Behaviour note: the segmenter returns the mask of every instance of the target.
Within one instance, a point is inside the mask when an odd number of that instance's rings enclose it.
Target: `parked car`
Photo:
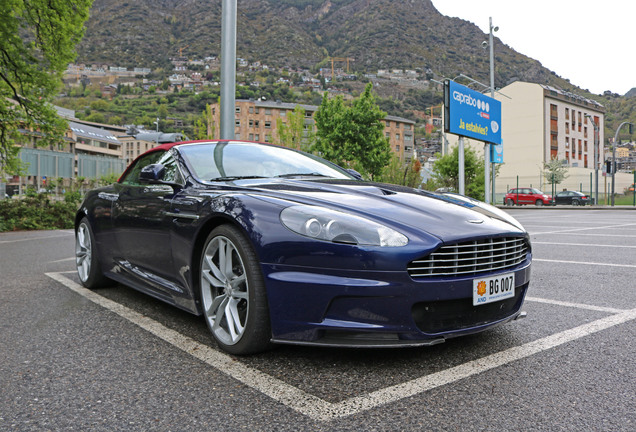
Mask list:
[[[626,192],[634,192],[634,190],[636,186],[636,184],[632,183],[626,190]]]
[[[533,204],[538,206],[547,205],[553,205],[554,201],[553,197],[535,188],[513,188],[508,191],[504,199],[505,204],[509,206],[516,205],[520,205]]]
[[[577,191],[570,191],[566,190],[557,193],[554,198],[555,200],[555,204],[557,205],[561,204],[577,206],[582,205],[589,205],[591,202],[591,198],[587,195]]]
[[[507,213],[473,199],[360,180],[348,171],[312,155],[273,145],[234,141],[194,142],[163,144],[136,158],[115,184],[88,192],[76,216],[76,266],[81,283],[91,289],[114,283],[124,284],[189,312],[203,316],[220,349],[239,355],[263,351],[275,343],[354,347],[388,347],[432,345],[453,337],[475,333],[526,315],[521,310],[529,283],[532,253],[529,236],[522,226]]]

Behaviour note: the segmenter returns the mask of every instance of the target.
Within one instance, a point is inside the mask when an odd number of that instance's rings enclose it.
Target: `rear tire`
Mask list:
[[[542,200],[536,200],[535,205],[538,206],[543,206],[543,204],[544,204]]]
[[[94,289],[113,284],[112,281],[103,275],[100,262],[98,256],[94,234],[87,218],[83,217],[77,227],[75,232],[76,242],[76,266],[79,278],[83,286],[90,289]]]
[[[213,230],[205,241],[201,257],[199,278],[200,298],[206,323],[218,345],[225,351],[237,355],[245,355],[261,352],[271,347],[271,328],[265,286],[258,259],[249,241],[240,230],[231,225],[221,225]]]

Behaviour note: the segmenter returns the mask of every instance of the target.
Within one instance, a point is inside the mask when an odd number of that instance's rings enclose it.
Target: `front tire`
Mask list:
[[[91,289],[99,288],[110,284],[113,282],[104,276],[101,269],[101,265],[98,256],[94,234],[87,218],[83,217],[77,227],[75,232],[76,242],[76,266],[80,281],[84,287]]]
[[[580,204],[581,203],[577,200],[573,200],[572,203],[573,206],[579,206]]]
[[[204,245],[200,265],[200,296],[205,320],[215,340],[222,349],[232,354],[241,355],[251,354],[263,351],[270,347],[271,329],[265,286],[257,257],[249,241],[235,226],[223,225],[214,229],[209,235]]]
[[[514,205],[514,201],[512,199],[508,198],[506,201],[506,205],[510,207]]]

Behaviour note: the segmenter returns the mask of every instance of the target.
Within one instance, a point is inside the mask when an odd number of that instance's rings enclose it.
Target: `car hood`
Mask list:
[[[277,179],[267,181],[255,180],[236,182],[234,185],[249,189],[250,195],[259,196],[264,199],[281,199],[301,204],[323,206],[368,217],[372,216],[377,221],[400,228],[413,229],[426,232],[445,242],[470,237],[526,233],[521,224],[502,210],[486,204],[457,194],[438,194],[395,185],[363,182],[351,180],[313,180]]]

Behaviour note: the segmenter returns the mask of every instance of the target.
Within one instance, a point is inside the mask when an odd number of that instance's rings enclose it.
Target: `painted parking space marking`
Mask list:
[[[636,245],[619,245],[597,244],[574,243],[558,242],[542,242],[532,241],[532,245],[540,244],[543,245],[552,245],[573,246],[596,247],[621,248],[631,248],[636,249]]]
[[[409,381],[335,403],[328,402],[260,371],[246,366],[233,358],[167,327],[152,319],[125,306],[101,296],[85,288],[62,274],[72,272],[45,273],[49,277],[96,304],[114,313],[223,373],[295,411],[318,421],[327,421],[352,415],[423,393],[525,358],[636,319],[636,309],[620,311],[598,320],[493,354],[435,373]],[[530,301],[558,304],[562,303],[552,300],[534,298]],[[562,305],[573,307],[590,308],[590,306],[570,303]]]
[[[572,264],[592,266],[607,266],[611,267],[632,268],[636,268],[636,265],[624,264],[605,263],[591,262],[585,262],[577,261],[563,260],[545,259],[533,258],[531,262],[544,262],[566,264]]]
[[[627,224],[621,224],[611,225],[597,226],[585,228],[572,228],[555,231],[537,232],[539,233],[531,232],[529,233],[532,235],[559,234],[569,232],[574,232],[590,230],[596,230],[609,229],[620,228],[624,230],[629,226],[636,226],[636,224],[632,223]]]
[[[36,240],[37,241],[46,239],[66,237],[69,235],[74,235],[74,231],[68,231],[60,230],[59,232],[66,234],[67,235],[57,235],[39,236],[35,236],[27,238],[16,239],[12,240],[0,240],[0,244],[21,242],[32,241]]]

